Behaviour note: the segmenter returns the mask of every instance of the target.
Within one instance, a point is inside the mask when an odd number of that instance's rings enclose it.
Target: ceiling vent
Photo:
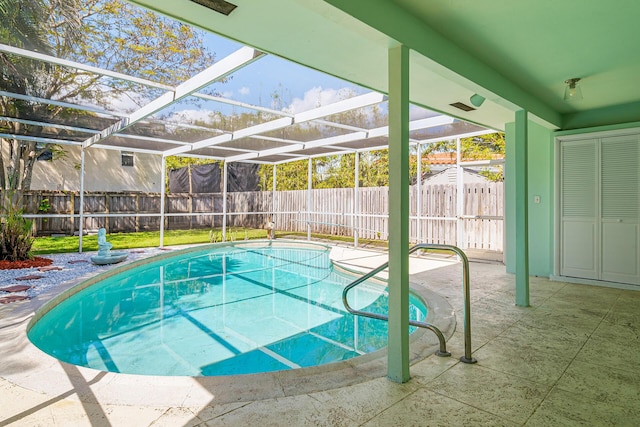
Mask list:
[[[448,105],[459,109],[466,112],[476,110],[476,109],[472,107],[461,102],[456,102]]]
[[[215,11],[224,15],[228,16],[237,6],[224,0],[190,0],[193,2]]]

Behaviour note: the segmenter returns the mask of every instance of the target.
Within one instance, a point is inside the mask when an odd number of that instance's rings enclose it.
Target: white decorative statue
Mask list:
[[[128,254],[127,252],[111,252],[112,244],[106,241],[106,231],[104,228],[100,228],[98,232],[98,255],[91,257],[92,263],[99,265],[112,264],[120,262],[127,258]]]
[[[100,228],[98,232],[98,256],[109,256],[110,249],[114,246],[110,243],[106,241],[106,229],[104,228]]]

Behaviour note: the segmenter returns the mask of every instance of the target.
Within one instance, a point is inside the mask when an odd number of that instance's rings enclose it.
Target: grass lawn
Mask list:
[[[113,244],[113,250],[150,247],[158,247],[160,243],[159,232],[119,233],[107,234],[107,241]],[[32,249],[33,256],[51,253],[66,253],[78,251],[78,236],[66,236],[64,237],[39,237],[35,239]],[[197,229],[195,230],[166,230],[164,234],[164,246],[173,246],[191,244],[210,243],[212,238],[210,229]],[[233,228],[227,230],[227,240],[234,240],[239,241],[247,239],[266,239],[266,233],[264,229],[253,229]],[[83,240],[83,251],[98,251],[97,235],[84,235]],[[349,236],[336,236],[317,234],[312,234],[313,239],[349,242],[353,242],[353,238]],[[387,241],[371,241],[360,238],[360,244],[386,247]],[[292,232],[276,232],[276,237],[297,236],[306,237],[306,233]],[[221,242],[221,231],[218,229],[213,231],[214,242]]]
[[[159,231],[154,232],[120,233],[107,234],[107,241],[113,244],[113,250],[134,248],[153,247],[158,247],[160,243]],[[51,253],[78,252],[78,236],[66,236],[64,237],[39,237],[35,239],[33,246],[32,253],[36,255]],[[164,242],[165,246],[205,243],[211,243],[210,229],[198,229],[196,230],[166,230],[164,234]],[[83,251],[98,251],[97,235],[84,235],[83,240]],[[245,240],[245,229],[234,229],[227,230],[227,239]],[[265,238],[267,233],[261,229],[246,229],[246,237],[250,239]],[[215,242],[221,240],[221,231],[217,229],[214,233]]]

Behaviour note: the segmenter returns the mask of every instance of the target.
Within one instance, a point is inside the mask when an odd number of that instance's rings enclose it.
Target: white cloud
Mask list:
[[[86,105],[103,109],[112,112],[127,114],[137,110],[150,101],[145,95],[132,91],[126,91],[118,93],[114,92],[111,87],[104,85],[97,85],[91,89],[94,95],[94,102],[78,97],[66,99],[69,102],[75,102],[81,105]],[[86,80],[80,77],[76,79],[78,85],[83,84]],[[68,88],[68,92],[74,91],[77,87],[73,85]],[[66,95],[64,92],[62,95]]]
[[[305,92],[305,93],[302,99],[298,98],[294,98],[289,107],[285,108],[286,111],[294,114],[313,109],[321,106],[328,105],[352,96],[353,92],[352,88],[330,89],[324,89],[321,87],[315,87]]]
[[[243,86],[238,91],[239,94],[243,96],[245,96],[249,94],[250,92],[250,88]]]
[[[233,92],[231,91],[223,91],[220,96],[224,98],[232,98],[233,94]]]
[[[134,93],[128,93],[118,96],[110,96],[108,109],[111,111],[123,112],[130,113],[139,109],[143,105],[149,102],[147,99],[141,98]]]

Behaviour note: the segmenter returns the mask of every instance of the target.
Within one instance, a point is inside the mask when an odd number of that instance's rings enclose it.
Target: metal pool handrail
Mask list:
[[[456,253],[461,258],[463,266],[464,317],[465,355],[460,358],[461,362],[473,364],[478,361],[471,356],[471,337],[470,304],[469,269],[469,262],[465,253],[459,248],[453,245],[431,244],[417,244],[409,249],[409,254],[421,249],[434,249],[443,250]],[[348,302],[347,297],[348,291],[386,269],[389,265],[388,261],[366,274],[353,281],[344,288],[342,295],[343,304],[350,313],[361,316],[381,320],[388,321],[388,316],[380,314],[362,311],[352,308]],[[446,343],[442,332],[435,326],[425,322],[409,320],[410,325],[423,328],[428,329],[434,332],[438,338],[440,347],[435,354],[442,357],[450,356],[452,354],[446,350]]]

